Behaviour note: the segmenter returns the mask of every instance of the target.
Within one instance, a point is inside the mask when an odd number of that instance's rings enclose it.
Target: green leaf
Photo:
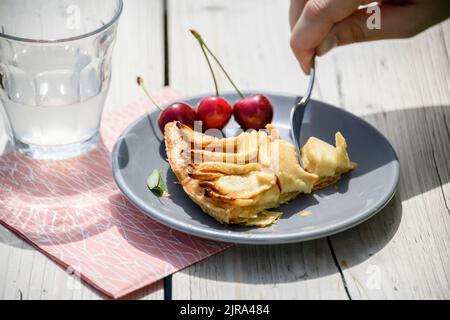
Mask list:
[[[162,176],[161,172],[155,169],[149,176],[147,179],[147,186],[151,191],[160,196],[164,193],[165,189],[165,185]]]
[[[165,191],[166,187],[162,177],[162,174],[160,170],[159,172],[159,176],[158,187],[164,191]]]
[[[148,177],[147,180],[147,185],[150,190],[151,190],[156,187],[157,187],[160,179],[160,173],[159,171],[155,169]]]

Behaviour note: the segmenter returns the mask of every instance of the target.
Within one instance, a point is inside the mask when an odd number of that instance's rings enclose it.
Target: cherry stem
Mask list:
[[[160,105],[155,102],[155,101],[149,93],[146,88],[144,84],[144,81],[142,77],[138,76],[137,79],[137,84],[142,88],[144,92],[147,96],[153,105],[155,106],[162,111],[165,109],[160,106]]]
[[[200,34],[196,31],[191,29],[190,31],[199,42],[203,49],[203,46],[213,58],[218,65],[224,73],[225,75],[241,98],[244,99],[245,97],[242,93],[237,87],[225,69],[222,65],[219,60],[209,48],[204,41]]]
[[[208,56],[206,52],[204,47],[204,43],[201,37],[199,37],[199,34],[194,30],[190,29],[190,31],[194,36],[197,40],[199,44],[204,56],[206,60],[212,76],[214,83],[216,95],[217,97],[219,96],[219,92],[218,87],[217,80],[211,64]]]

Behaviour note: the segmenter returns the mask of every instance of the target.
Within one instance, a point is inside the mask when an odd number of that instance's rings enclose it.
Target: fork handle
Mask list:
[[[316,71],[315,61],[316,59],[315,54],[312,58],[311,68],[310,71],[310,75],[308,83],[307,89],[301,100],[298,103],[298,107],[303,106],[303,107],[306,106],[310,99],[312,92],[314,84],[315,78],[315,69]]]

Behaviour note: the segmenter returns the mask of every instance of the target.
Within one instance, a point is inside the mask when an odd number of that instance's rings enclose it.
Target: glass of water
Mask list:
[[[111,79],[111,59],[119,17],[124,6],[121,0],[0,0],[0,100],[4,107],[12,133],[14,146],[16,150],[36,159],[63,159],[82,154],[96,146],[99,139],[99,130],[103,107]]]

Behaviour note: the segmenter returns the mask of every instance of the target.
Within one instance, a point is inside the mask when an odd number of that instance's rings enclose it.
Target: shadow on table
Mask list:
[[[340,251],[335,249],[338,262],[343,269],[360,264],[384,248],[396,234],[402,219],[402,202],[436,188],[450,181],[450,174],[447,162],[450,157],[450,106],[407,109],[374,114],[363,118],[373,125],[385,135],[394,147],[400,162],[401,174],[398,192],[386,207],[377,215],[358,226],[333,236],[329,238],[332,245],[338,240],[341,247],[345,245],[345,259],[339,255]],[[306,279],[323,277],[338,272],[327,239],[320,239],[301,243],[284,245],[262,246],[239,245],[183,271],[191,276],[221,281],[256,284],[273,284],[290,282]]]
[[[270,284],[275,286],[280,283],[285,283],[324,277],[338,273],[327,239],[321,239],[292,244],[255,246],[251,245],[239,245],[213,256],[191,268],[180,271],[195,277],[205,278],[216,281],[232,282],[254,284]],[[400,198],[395,196],[388,206],[373,218],[354,228],[341,233],[342,237],[349,237],[353,241],[358,242],[363,241],[364,235],[359,230],[377,230],[376,234],[372,235],[377,244],[376,248],[368,248],[360,246],[356,256],[358,260],[346,260],[346,267],[350,267],[349,263],[358,264],[369,258],[388,244],[395,234],[400,224],[402,217],[402,208]]]
[[[110,153],[101,139],[98,147],[82,156],[62,161],[49,161],[35,160],[20,154],[8,154],[0,158],[0,211],[4,218],[1,222],[6,228],[11,229],[18,233],[23,233],[37,245],[48,245],[51,238],[51,243],[55,245],[79,241],[105,231],[98,227],[109,225],[110,216],[107,209],[109,205],[109,195],[117,193],[110,168]],[[3,229],[0,233],[0,242],[9,245],[28,249],[31,246],[22,246],[22,241],[16,236],[11,236]]]

